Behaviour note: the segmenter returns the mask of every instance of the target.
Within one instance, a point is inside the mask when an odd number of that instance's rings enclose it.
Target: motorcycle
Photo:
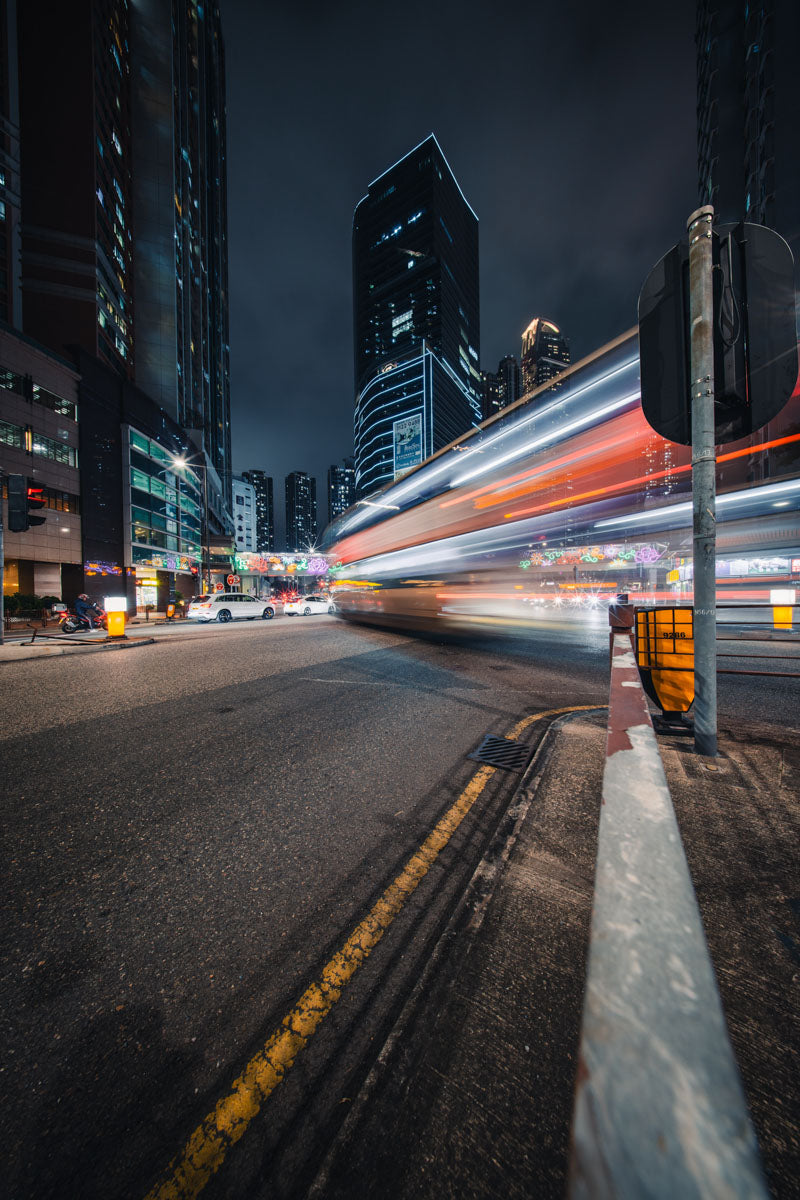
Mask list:
[[[68,634],[78,631],[93,631],[99,629],[107,629],[106,613],[99,609],[95,609],[90,614],[81,617],[72,612],[64,612],[59,621],[61,631]]]

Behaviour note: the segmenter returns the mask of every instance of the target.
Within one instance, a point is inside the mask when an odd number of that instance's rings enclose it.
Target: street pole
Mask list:
[[[209,518],[208,501],[207,468],[204,463],[202,467],[203,483],[204,513],[206,552],[206,590],[207,594],[211,594],[211,576],[210,543]]]
[[[695,686],[695,751],[710,758],[717,755],[716,628],[716,468],[714,402],[713,295],[712,228],[713,206],[703,206],[692,214],[687,223],[689,235],[690,355],[692,429],[694,640]]]

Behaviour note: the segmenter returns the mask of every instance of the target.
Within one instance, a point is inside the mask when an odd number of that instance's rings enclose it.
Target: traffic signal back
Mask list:
[[[34,515],[37,510],[45,506],[44,489],[20,474],[9,474],[8,478],[8,528],[10,532],[23,532],[31,527],[45,523],[46,517]]]

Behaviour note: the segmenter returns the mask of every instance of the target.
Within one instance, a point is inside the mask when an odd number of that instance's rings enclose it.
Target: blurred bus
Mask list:
[[[520,626],[554,613],[580,615],[603,608],[617,593],[628,592],[637,603],[692,603],[692,531],[691,448],[667,442],[647,425],[641,410],[637,335],[634,330],[615,340],[351,508],[327,528],[322,545],[331,567],[336,609],[343,617],[422,629],[494,624]],[[757,434],[718,449],[717,548],[718,603],[768,602],[771,589],[800,587],[800,390],[797,386],[783,413]]]

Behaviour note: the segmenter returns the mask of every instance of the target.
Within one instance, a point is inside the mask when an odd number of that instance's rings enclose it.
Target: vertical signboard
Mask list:
[[[395,478],[417,465],[423,461],[423,437],[422,414],[418,413],[393,422],[394,474]]]

